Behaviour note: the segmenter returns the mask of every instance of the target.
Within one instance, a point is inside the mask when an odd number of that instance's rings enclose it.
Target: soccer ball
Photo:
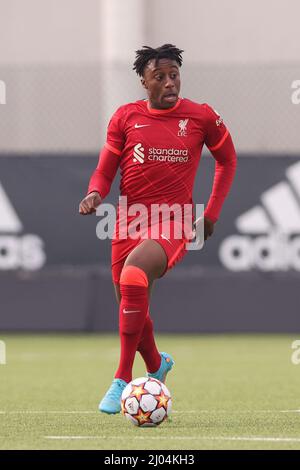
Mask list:
[[[165,385],[157,379],[145,377],[141,377],[133,380],[124,388],[121,398],[121,402],[122,412],[134,425],[144,427],[156,426],[162,423],[170,415],[172,406],[171,395],[169,391]]]

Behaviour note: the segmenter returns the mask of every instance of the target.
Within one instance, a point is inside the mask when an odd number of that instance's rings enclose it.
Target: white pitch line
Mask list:
[[[300,442],[300,438],[296,437],[287,438],[285,437],[271,437],[255,436],[251,437],[235,436],[230,436],[226,437],[222,436],[218,437],[207,437],[185,436],[146,436],[148,437],[140,436],[130,436],[130,439],[135,440],[171,440],[200,441],[204,440],[221,441],[246,441],[269,442]],[[101,440],[112,439],[119,440],[124,439],[128,440],[128,436],[43,436],[44,439],[53,440]]]
[[[75,440],[96,439],[108,439],[108,436],[43,436],[44,439],[53,440]],[[114,436],[116,437],[111,437],[111,439],[115,439],[118,437]]]
[[[62,411],[42,410],[44,411],[36,410],[18,410],[14,411],[0,411],[0,414],[98,414],[97,410],[93,411]]]
[[[238,414],[257,413],[300,413],[300,409],[298,410],[173,410],[171,414],[198,414],[203,413],[207,414],[222,413]],[[61,410],[14,410],[8,411],[0,410],[0,414],[99,414],[98,409],[93,410],[73,410],[67,411]]]
[[[300,413],[300,410],[282,410],[279,412],[284,413]]]
[[[209,414],[218,413],[242,414],[251,413],[300,413],[300,410],[185,410],[173,410],[172,413],[205,413]]]

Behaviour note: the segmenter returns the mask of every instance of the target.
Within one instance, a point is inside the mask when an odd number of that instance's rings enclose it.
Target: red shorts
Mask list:
[[[150,227],[148,230],[148,238],[154,240],[162,246],[166,254],[168,261],[167,267],[161,277],[169,270],[175,266],[175,264],[183,258],[187,251],[186,246],[187,240],[185,237],[177,238],[174,233],[174,221],[170,221],[170,233],[164,234],[162,228],[162,223],[159,224],[159,230],[157,230],[157,237],[151,236]],[[143,242],[145,238],[140,238],[134,239],[129,237],[124,239],[118,238],[112,238],[112,277],[114,283],[119,283],[120,275],[127,257],[133,249]]]

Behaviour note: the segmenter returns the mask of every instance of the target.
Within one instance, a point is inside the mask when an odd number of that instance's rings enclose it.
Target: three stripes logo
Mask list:
[[[24,230],[23,225],[19,217],[9,199],[3,187],[0,183],[0,242],[0,270],[12,270],[21,268],[25,270],[35,270],[39,269],[45,264],[46,258],[44,250],[44,244],[39,236],[32,234],[21,234]]]
[[[135,162],[144,163],[145,156],[144,151],[144,149],[141,143],[139,143],[134,147],[133,160]]]
[[[286,169],[286,180],[274,185],[261,194],[261,204],[254,207],[238,217],[236,221],[236,226],[241,235],[232,235],[223,240],[219,249],[219,257],[222,264],[231,271],[249,271],[253,269],[264,271],[286,271],[290,269],[300,271],[300,161]]]

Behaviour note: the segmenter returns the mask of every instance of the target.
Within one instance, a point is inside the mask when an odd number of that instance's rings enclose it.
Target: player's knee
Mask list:
[[[147,288],[149,283],[148,280],[147,274],[140,268],[136,266],[130,265],[124,267],[121,273],[120,280],[120,286],[122,289],[122,285],[138,286],[145,287]]]

